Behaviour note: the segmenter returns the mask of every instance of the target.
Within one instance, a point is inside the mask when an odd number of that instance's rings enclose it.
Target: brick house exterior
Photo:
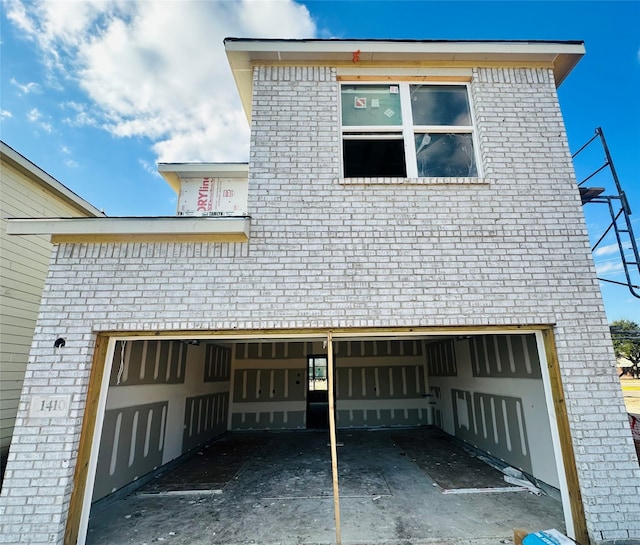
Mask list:
[[[563,491],[569,533],[582,543],[617,543],[640,538],[640,474],[615,369],[615,362],[555,87],[583,54],[581,43],[302,41],[229,39],[225,44],[251,124],[247,209],[251,220],[248,241],[209,231],[212,218],[181,218],[151,235],[128,222],[125,235],[103,236],[86,220],[67,233],[53,232],[55,245],[33,343],[0,503],[2,519],[1,543],[73,543],[81,517],[85,476],[77,460],[89,466],[91,434],[80,440],[84,421],[93,409],[100,416],[100,375],[95,369],[114,358],[117,339],[164,334],[167,338],[312,335],[335,331],[343,335],[500,334],[516,331],[534,335],[541,354],[546,392],[556,411],[550,418]],[[340,102],[341,84],[366,81],[448,83],[467,85],[478,174],[474,176],[343,176]],[[47,418],[33,410],[33,398],[67,394],[71,409],[62,416]],[[182,220],[195,222],[192,232],[175,235],[173,226]],[[65,338],[64,349],[52,349],[56,338]],[[552,371],[560,380],[554,387]]]

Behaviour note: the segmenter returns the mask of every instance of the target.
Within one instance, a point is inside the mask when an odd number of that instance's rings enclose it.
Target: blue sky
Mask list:
[[[211,161],[242,161],[247,159],[249,132],[228,67],[222,43],[223,37],[429,39],[584,40],[587,54],[558,90],[571,150],[575,151],[602,126],[619,176],[633,211],[633,227],[640,231],[640,1],[399,1],[337,1],[245,0],[241,1],[61,0],[46,2],[1,0],[0,136],[2,140],[110,216],[174,215],[177,197],[156,171],[156,162]],[[624,318],[640,321],[640,302],[623,287],[601,283],[609,320]],[[601,277],[625,281],[609,236],[594,257]],[[603,204],[586,206],[587,225],[593,241],[598,239],[609,224]],[[603,164],[599,149],[575,162],[579,178]],[[601,179],[597,185],[606,185],[609,195],[614,191],[610,181]]]

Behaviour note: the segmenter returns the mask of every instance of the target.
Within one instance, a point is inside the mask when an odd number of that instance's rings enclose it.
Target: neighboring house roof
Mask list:
[[[251,108],[253,75],[252,68],[255,64],[319,65],[384,66],[417,66],[421,63],[442,66],[473,67],[478,66],[546,66],[552,68],[558,87],[585,53],[584,41],[510,41],[492,40],[464,41],[432,40],[362,40],[308,39],[304,40],[270,39],[250,39],[228,37],[224,41],[227,54],[247,118],[251,120]]]
[[[98,209],[69,189],[50,175],[16,151],[4,142],[0,140],[0,158],[2,163],[6,163],[22,173],[36,184],[41,186],[44,190],[54,194],[64,201],[88,215],[99,217],[106,217],[105,213]]]

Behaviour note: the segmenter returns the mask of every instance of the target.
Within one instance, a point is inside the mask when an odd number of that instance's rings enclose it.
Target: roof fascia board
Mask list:
[[[104,242],[209,241],[246,242],[249,238],[250,218],[245,216],[236,218],[222,217],[149,217],[125,218],[8,218],[7,235],[50,235],[52,242]]]
[[[350,55],[359,48],[361,53],[391,53],[399,55],[416,54],[427,57],[435,53],[456,54],[514,54],[519,53],[529,55],[573,53],[584,53],[584,44],[580,41],[388,41],[366,40],[257,40],[227,38],[224,43],[227,51],[239,51],[256,54],[262,52],[272,53],[276,57],[285,53],[320,53],[329,61],[337,53],[346,53]]]
[[[50,175],[9,146],[0,140],[0,154],[3,161],[26,176],[35,183],[54,194],[65,202],[84,213],[96,217],[105,217],[106,214],[92,205],[69,189]]]

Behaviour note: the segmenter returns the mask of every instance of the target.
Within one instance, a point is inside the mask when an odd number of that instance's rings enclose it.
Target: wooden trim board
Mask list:
[[[74,474],[73,485],[70,501],[64,539],[64,545],[74,545],[78,542],[80,522],[87,483],[87,476],[91,453],[96,419],[100,397],[103,377],[109,340],[107,336],[98,335],[93,356],[84,415]]]
[[[334,372],[334,366],[333,349],[332,332],[327,333],[327,358],[328,380],[329,425],[331,454],[332,470],[334,505],[334,511],[336,538],[336,545],[341,545],[341,532],[338,477],[337,456],[336,425],[335,415]]]
[[[583,545],[588,545],[590,542],[586,525],[586,521],[577,471],[574,452],[566,406],[556,348],[554,331],[550,328],[546,328],[541,331],[543,339],[557,424],[567,485],[568,488],[576,542]]]

